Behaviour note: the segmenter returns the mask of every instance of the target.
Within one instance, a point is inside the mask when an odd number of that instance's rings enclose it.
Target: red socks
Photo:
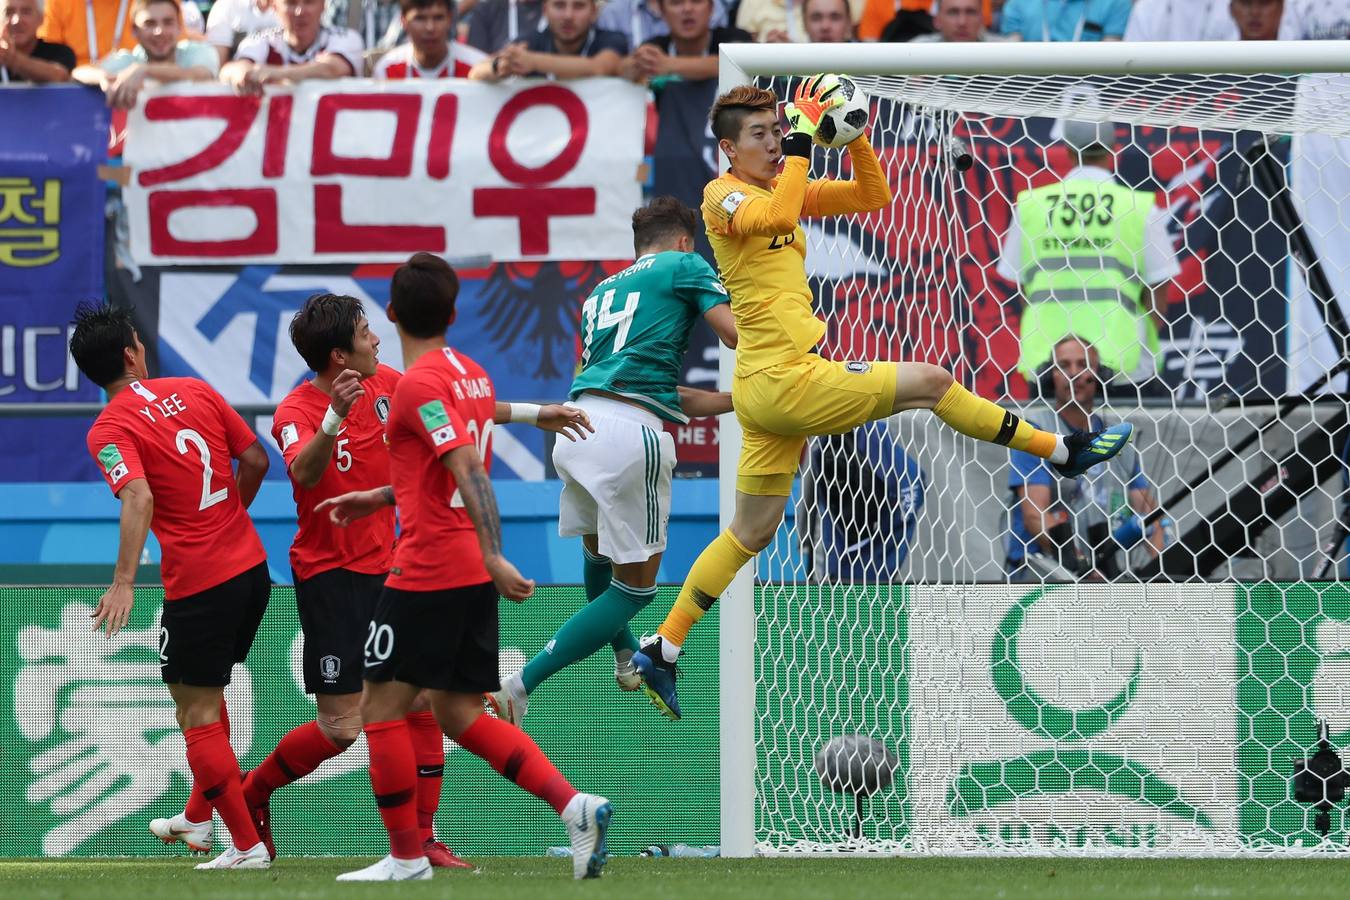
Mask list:
[[[220,813],[237,849],[246,851],[260,841],[244,801],[240,781],[240,772],[223,722],[208,725],[189,729],[185,733],[187,759],[194,778],[194,784],[201,787],[202,797]]]
[[[523,789],[548,803],[560,815],[572,797],[578,793],[558,771],[532,740],[520,729],[502,720],[482,714],[458,737],[458,744],[486,761],[497,771]]]
[[[199,781],[194,777],[189,799],[184,809],[184,816],[190,822],[198,824],[212,820],[212,804],[203,796]],[[220,705],[220,722],[223,726],[228,741],[230,731],[228,712],[223,695]]]
[[[418,829],[417,814],[414,802],[417,781],[415,756],[409,726],[406,719],[386,722],[366,723],[364,728],[370,755],[370,778],[378,809],[389,836],[392,856],[402,859],[416,859],[424,855]]]
[[[259,806],[266,801],[274,791],[301,778],[315,770],[322,762],[343,752],[324,733],[316,722],[311,721],[288,732],[269,756],[249,774],[244,786],[244,796],[249,806]]]
[[[419,838],[423,843],[434,838],[434,818],[438,808],[442,787],[444,760],[443,732],[431,711],[409,713],[406,718],[410,733],[416,766],[416,807]]]

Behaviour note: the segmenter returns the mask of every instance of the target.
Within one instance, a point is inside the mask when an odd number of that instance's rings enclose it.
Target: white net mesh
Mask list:
[[[938,853],[1147,853],[1338,852],[1348,844],[1334,764],[1297,789],[1297,762],[1313,756],[1325,720],[1331,751],[1350,743],[1350,593],[1342,585],[1346,322],[1336,298],[1350,299],[1350,216],[1350,78],[1336,76],[1102,76],[856,77],[874,99],[872,136],[897,198],[883,213],[809,222],[807,267],[828,332],[822,352],[835,359],[927,360],[1049,430],[1124,420],[1136,425],[1134,450],[1088,477],[1062,480],[1032,459],[957,435],[929,413],[911,413],[812,443],[784,529],[756,565],[756,838],[763,853],[850,849]],[[1104,386],[1075,395],[1074,350],[1091,366],[1111,357]],[[817,151],[813,174],[848,174],[845,156]],[[1105,158],[1079,157],[1064,137],[1077,144],[1105,143]],[[1095,347],[1054,343],[1070,330]],[[758,79],[784,96],[787,79]]]

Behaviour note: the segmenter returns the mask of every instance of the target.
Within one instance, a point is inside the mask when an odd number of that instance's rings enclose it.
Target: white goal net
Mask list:
[[[812,440],[780,535],[723,601],[723,701],[754,702],[753,724],[723,724],[725,843],[752,834],[758,852],[1076,853],[1103,854],[1337,852],[1348,846],[1338,751],[1350,743],[1350,593],[1345,586],[1347,304],[1350,292],[1350,75],[1303,73],[1325,46],[1294,47],[1265,72],[1130,74],[1198,59],[1193,45],[1160,46],[1001,49],[999,74],[933,74],[973,70],[983,48],[851,48],[831,61],[817,49],[723,51],[723,87],[749,80],[785,95],[793,75],[842,69],[873,97],[871,135],[896,196],[882,213],[809,222],[807,268],[828,333],[821,352],[839,360],[922,360],[948,368],[969,388],[1053,430],[1125,420],[1136,425],[1134,449],[1087,478],[1061,479],[1034,459],[957,435],[929,413],[907,413],[842,436]],[[726,685],[728,654],[752,648],[753,688]],[[848,176],[847,155],[816,150],[812,174]],[[733,477],[737,435],[727,428],[722,478]],[[753,798],[726,787],[752,765]],[[1046,70],[1081,74],[1018,74],[1028,53]],[[729,610],[753,602],[753,625]],[[1323,722],[1330,752],[1314,758]],[[1230,44],[1234,66],[1254,66]]]

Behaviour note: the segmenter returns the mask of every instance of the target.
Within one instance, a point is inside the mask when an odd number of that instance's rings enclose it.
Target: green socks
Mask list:
[[[539,684],[568,665],[586,658],[606,644],[613,643],[617,649],[620,640],[625,634],[635,650],[638,644],[627,628],[628,622],[654,598],[657,588],[633,588],[618,581],[612,581],[606,590],[577,612],[562,626],[541,652],[530,661],[520,673],[526,693],[532,693]],[[593,558],[587,555],[586,585],[589,596],[592,585],[591,567]]]

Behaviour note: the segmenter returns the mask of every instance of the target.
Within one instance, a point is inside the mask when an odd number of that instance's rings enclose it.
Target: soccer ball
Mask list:
[[[838,93],[846,99],[844,103],[826,112],[815,134],[815,142],[830,149],[843,147],[864,133],[868,124],[870,112],[870,102],[867,94],[849,78],[844,76],[836,76],[840,84]]]

